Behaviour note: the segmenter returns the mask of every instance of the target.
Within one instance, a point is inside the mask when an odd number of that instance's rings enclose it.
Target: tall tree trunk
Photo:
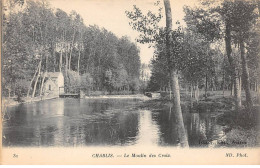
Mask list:
[[[239,104],[240,102],[239,106],[241,107],[242,106],[241,99],[241,91],[242,87],[241,89],[242,85],[241,79],[240,75],[237,79],[238,84],[237,88],[238,86],[238,93],[237,94],[239,101],[240,99]]]
[[[60,63],[59,69],[61,73],[62,71],[63,57],[63,51],[65,48],[65,54],[66,52],[66,47],[65,40],[66,32],[64,29],[61,36],[63,37],[61,37],[62,39],[61,49],[60,60],[59,59]]]
[[[173,103],[174,115],[176,119],[178,134],[181,146],[184,147],[189,147],[187,135],[185,129],[182,112],[180,102],[180,92],[179,88],[178,75],[174,69],[170,75],[171,77],[171,86],[173,93]]]
[[[185,92],[186,98],[189,94],[188,89],[188,84],[186,84],[185,87]]]
[[[43,77],[41,82],[40,93],[40,97],[42,94],[44,82],[46,76],[45,75],[47,74],[48,70],[48,55],[46,55],[45,69],[45,74],[44,72]]]
[[[88,54],[87,63],[86,70],[89,71],[89,67],[90,65],[89,66],[90,60],[92,55],[95,56],[96,50],[96,48],[93,52],[91,47],[90,49],[91,51],[89,55]]]
[[[169,99],[172,100],[172,94],[171,85],[171,81],[169,81]]]
[[[72,45],[69,47],[69,53],[70,51],[68,58],[68,63],[67,67],[70,71],[71,67],[70,65],[71,61],[71,56],[73,48]]]
[[[77,68],[78,74],[81,74],[79,73],[80,71],[80,55],[81,53],[79,49],[78,61]]]
[[[225,71],[223,67],[223,75],[222,79],[223,77],[222,81],[223,81],[222,87],[223,93],[223,97],[225,97]]]
[[[35,97],[35,94],[37,86],[38,80],[41,74],[41,65],[42,61],[42,57],[41,55],[41,59],[39,63],[38,76],[37,74],[36,80],[34,84],[34,90],[33,88],[32,98]]]
[[[47,71],[46,71],[43,76],[40,89],[40,97],[42,94],[44,82],[46,75]]]
[[[258,81],[256,81],[256,90],[257,94],[256,92],[257,96],[257,102],[260,103],[260,89],[258,83]]]
[[[54,67],[53,71],[56,72],[56,67],[55,69],[56,65],[56,60],[57,62],[56,57],[56,53],[55,55],[56,47],[56,42],[53,47],[53,55],[54,61],[54,65],[53,69]]]
[[[190,90],[190,107],[193,108],[193,85],[191,83]]]
[[[29,97],[30,92],[32,83],[34,80],[38,71],[40,64],[39,62],[39,65],[38,65],[33,77],[31,81],[30,80],[30,85],[29,85],[27,93],[27,97]]]
[[[234,88],[233,90],[234,83],[232,75],[230,78],[231,79],[230,82],[230,92],[231,90],[230,96],[233,96],[234,94],[234,90],[233,92]]]
[[[231,55],[232,51],[231,44],[231,26],[229,22],[227,20],[226,22],[225,39],[226,51],[228,59],[229,62],[232,75],[232,78],[231,78],[233,82],[235,103],[235,107],[236,111],[241,108],[241,96],[238,95],[238,84],[239,86],[237,72],[236,73],[236,68],[235,64]]]
[[[205,80],[205,100],[207,98],[207,94],[208,82],[208,77],[206,73]]]
[[[69,62],[68,68],[70,71],[71,67],[71,58],[74,44],[75,36],[75,34],[76,32],[74,27],[73,32],[73,37],[71,47],[70,49]]]
[[[249,108],[250,109],[253,105],[252,99],[250,91],[249,82],[249,75],[248,68],[246,60],[245,52],[245,48],[243,39],[240,39],[240,48],[241,56],[242,68],[242,72],[243,84],[245,92],[246,98],[246,104],[247,108]]]
[[[68,75],[68,53],[67,49],[68,51],[68,46],[66,46],[65,60],[65,76],[67,79]]]
[[[199,91],[198,84],[196,84],[195,87],[195,93],[194,94],[196,102],[200,101],[199,100]]]
[[[59,62],[59,72],[62,72],[62,58],[63,52],[63,48],[61,46],[61,50]]]
[[[187,137],[184,125],[181,107],[180,102],[180,93],[178,79],[177,71],[170,67],[173,65],[170,65],[169,67],[170,71],[171,85],[171,89],[173,93],[173,102],[174,110],[176,117],[177,124],[178,128],[178,132],[180,141],[182,147],[187,147],[189,146]],[[165,11],[166,17],[166,28],[167,32],[166,41],[166,50],[167,56],[169,59],[170,61],[171,53],[170,49],[171,41],[172,21],[172,17],[170,1],[168,0],[164,0]]]
[[[211,80],[212,82],[212,91],[215,91],[216,89],[216,85],[214,79],[214,78],[213,76]]]

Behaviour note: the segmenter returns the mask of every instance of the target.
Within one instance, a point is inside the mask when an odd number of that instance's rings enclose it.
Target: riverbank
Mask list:
[[[8,121],[10,119],[10,115],[11,114],[7,113],[7,107],[17,106],[17,105],[21,104],[25,104],[30,103],[37,102],[45,100],[54,99],[59,97],[56,95],[48,95],[46,96],[40,96],[32,98],[23,97],[25,98],[23,98],[19,101],[18,101],[13,98],[2,98],[1,107],[1,113],[2,121],[5,122],[3,121]]]
[[[250,111],[247,109],[242,109],[238,111],[233,110],[226,112],[218,117],[217,121],[219,125],[223,125],[224,126],[225,136],[225,141],[230,143],[223,144],[225,145],[223,146],[230,147],[253,147],[260,146],[260,122],[259,124],[260,118],[260,105],[255,105]]]
[[[143,95],[144,94],[135,94],[133,95],[104,95],[90,96],[86,96],[83,98],[88,99],[139,99],[146,100],[150,100],[152,99],[148,97]]]
[[[18,101],[13,98],[3,98],[2,101],[2,106],[6,107],[15,106],[20,104],[29,103],[38,102],[40,101],[52,99],[59,98],[59,96],[57,95],[49,95],[47,96],[39,96],[32,98],[23,97],[21,100],[22,101]],[[135,94],[131,95],[100,95],[84,96],[84,99],[140,99],[146,101],[146,100],[150,100],[152,99],[148,97],[143,95],[144,94]]]
[[[2,106],[4,107],[8,107],[15,106],[21,104],[30,103],[37,102],[45,100],[54,99],[60,97],[57,95],[50,95],[46,96],[38,96],[33,98],[29,97],[30,98],[24,97],[20,100],[22,101],[18,101],[12,98],[2,98]]]
[[[250,111],[244,108],[244,107],[238,111],[234,111],[234,101],[232,97],[228,96],[224,97],[219,95],[212,95],[205,99],[204,97],[202,100],[196,102],[194,99],[192,104],[190,98],[183,96],[181,98],[181,104],[183,112],[188,113],[202,113],[207,114],[214,113],[216,116],[217,124],[223,126],[224,136],[219,140],[226,143],[217,143],[216,147],[253,147],[260,146],[259,141],[260,143],[260,132],[259,134],[260,126],[259,122],[260,120],[260,105],[255,102],[255,106]],[[168,108],[172,106],[172,102],[167,98],[158,99],[145,101],[138,107],[142,109],[158,110]],[[245,97],[242,97],[244,102]]]

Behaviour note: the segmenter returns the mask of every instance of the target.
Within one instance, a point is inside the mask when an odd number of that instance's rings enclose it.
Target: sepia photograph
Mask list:
[[[260,0],[72,0],[1,0],[1,139],[0,164],[158,164],[260,164],[260,20]]]

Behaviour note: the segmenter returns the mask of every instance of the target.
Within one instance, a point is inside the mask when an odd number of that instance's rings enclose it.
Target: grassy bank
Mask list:
[[[183,111],[191,113],[212,113],[217,114],[217,124],[223,126],[223,131],[225,135],[221,141],[229,142],[225,144],[217,144],[217,146],[222,147],[252,147],[259,146],[260,138],[260,132],[259,134],[260,126],[259,122],[260,120],[260,105],[258,105],[256,100],[254,97],[254,107],[249,110],[243,106],[239,111],[235,111],[234,106],[234,102],[233,98],[229,95],[224,97],[220,94],[211,94],[206,98],[201,96],[199,101],[192,100],[192,104],[189,96],[181,95],[181,104]],[[164,97],[159,99],[153,99],[146,101],[140,105],[140,108],[144,108],[152,110],[156,110],[161,109],[168,108],[172,105],[172,101],[168,97]],[[245,98],[246,97],[242,96],[242,104],[246,103],[245,102]]]
[[[13,106],[24,103],[29,103],[36,102],[44,100],[52,99],[60,97],[57,95],[50,95],[52,94],[45,96],[38,96],[33,98],[29,97],[23,97],[18,100],[17,98],[2,98],[2,106],[6,107]]]
[[[14,106],[19,104],[26,103],[36,102],[38,101],[52,99],[57,98],[60,96],[56,94],[48,94],[50,95],[39,96],[33,97],[35,98],[27,97],[20,97],[18,98],[17,96],[12,98],[4,97],[2,99],[2,106],[8,107],[10,106]],[[112,92],[110,93],[106,91],[91,91],[84,93],[86,97],[87,98],[97,97],[98,98],[104,96],[115,96],[117,99],[117,96],[126,96],[130,95],[133,97],[139,93],[135,92],[129,91],[124,91]]]
[[[232,110],[221,115],[219,117],[217,121],[219,125],[221,125],[225,126],[225,131],[226,135],[224,140],[230,143],[224,145],[224,146],[231,147],[251,147],[260,146],[260,132],[259,134],[260,126],[259,122],[260,120],[260,106],[256,104],[251,110],[245,109],[241,109],[238,111]]]

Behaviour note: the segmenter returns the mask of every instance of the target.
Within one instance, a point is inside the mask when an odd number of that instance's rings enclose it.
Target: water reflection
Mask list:
[[[191,146],[208,146],[208,144],[204,142],[209,142],[221,138],[224,134],[222,126],[216,124],[216,114],[204,113],[198,114],[200,113],[191,113],[189,119],[188,117],[187,127],[189,142]]]
[[[29,104],[25,104],[7,108],[12,117],[9,121],[3,123],[3,146],[69,146],[110,145],[125,145],[168,146],[178,146],[180,142],[178,136],[176,122],[172,109],[163,109],[153,111],[133,108],[142,101],[135,99],[97,99],[93,100],[77,99],[55,99]],[[212,140],[217,139],[223,135],[221,126],[216,124],[216,117],[211,113],[191,113],[183,108],[183,115],[185,127],[187,133],[190,146],[207,146],[199,143],[202,140]]]
[[[152,118],[152,112],[148,110],[141,110],[139,114],[140,115],[139,119],[139,123],[138,127],[139,129],[138,131],[136,144],[138,145],[147,146],[156,145],[160,142],[159,141],[160,134],[158,126],[154,120]]]
[[[224,135],[222,126],[216,124],[216,113],[191,113],[184,108],[183,109],[183,117],[185,128],[187,134],[189,145],[192,147],[205,147],[209,145],[201,142],[207,142],[219,139]],[[159,128],[160,138],[159,145],[168,146],[181,146],[179,137],[177,123],[176,118],[172,109],[172,108],[167,109],[159,110],[153,113],[153,119],[157,124]]]

